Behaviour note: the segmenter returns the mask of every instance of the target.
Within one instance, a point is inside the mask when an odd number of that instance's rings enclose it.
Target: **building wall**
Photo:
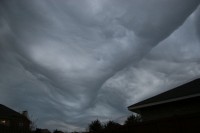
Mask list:
[[[166,118],[173,117],[181,116],[186,115],[190,115],[198,113],[200,113],[200,98],[198,97],[196,98],[195,98],[179,101],[169,103],[160,105],[152,106],[153,107],[148,107],[141,109],[140,108],[140,113],[144,121],[154,120]]]
[[[28,129],[30,124],[30,122],[28,120],[24,119],[16,118],[0,117],[0,125],[3,126],[10,127],[21,128]]]
[[[132,127],[126,128],[124,129],[122,133],[200,133],[200,114],[196,114],[196,115],[184,117],[177,117],[165,119],[149,121],[139,123],[131,126]]]

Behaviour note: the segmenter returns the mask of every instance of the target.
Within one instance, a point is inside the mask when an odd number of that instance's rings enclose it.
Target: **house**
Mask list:
[[[158,132],[163,132],[161,133],[168,132],[177,132],[175,133],[184,132],[192,132],[196,130],[200,131],[199,126],[200,128],[200,79],[196,79],[187,83],[174,88],[170,90],[152,97],[145,100],[139,102],[128,107],[129,110],[136,113],[141,115],[144,122],[140,125],[141,127],[139,131],[142,131],[144,128],[148,133],[148,130],[153,129],[155,133]]]
[[[160,94],[140,102],[132,105],[128,107],[129,110],[142,115],[144,120],[152,120],[156,119],[167,118],[175,116],[186,115],[192,115],[200,113],[200,79],[197,79],[190,82]]]
[[[1,104],[0,105],[0,127],[3,128],[1,127],[14,128],[25,129],[29,129],[30,121],[27,117],[27,111],[24,111],[22,114],[15,111]]]

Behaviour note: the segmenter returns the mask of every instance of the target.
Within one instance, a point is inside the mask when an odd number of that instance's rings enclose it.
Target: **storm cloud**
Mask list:
[[[22,0],[0,0],[0,7],[0,102],[19,111],[28,110],[31,115],[37,119],[38,126],[54,129],[73,130],[80,130],[86,127],[90,121],[98,118],[104,121],[112,119],[122,123],[124,119],[129,113],[126,107],[129,105],[189,80],[199,77],[200,45],[199,15],[200,11],[198,8],[199,0],[104,0],[36,0],[32,1]]]

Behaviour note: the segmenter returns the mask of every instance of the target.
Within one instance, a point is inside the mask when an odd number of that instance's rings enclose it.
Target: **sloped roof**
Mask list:
[[[132,105],[127,108],[132,111],[138,109],[146,107],[153,106],[157,105],[171,102],[185,99],[195,97],[200,96],[200,78],[199,78],[182,85],[170,90],[165,92],[152,97],[145,100]]]
[[[0,119],[1,117],[6,118],[15,118],[27,120],[29,121],[25,116],[7,107],[1,104],[0,105]]]

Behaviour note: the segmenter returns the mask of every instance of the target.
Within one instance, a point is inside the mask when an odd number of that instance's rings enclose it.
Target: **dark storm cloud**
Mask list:
[[[121,72],[117,75],[108,80],[103,89],[104,91],[109,92],[107,88],[111,87],[120,92],[120,94],[124,94],[128,97],[125,101],[125,105],[127,106],[151,96],[162,92],[184,83],[194,79],[200,77],[200,56],[199,49],[200,51],[199,37],[196,33],[196,21],[199,11],[200,10],[196,10],[186,21],[181,27],[171,34],[168,38],[163,41],[150,52],[141,62],[136,65],[132,66],[125,70]],[[123,91],[120,90],[123,88]]]
[[[10,106],[19,110],[28,109],[31,114],[38,118],[38,125],[45,127],[66,129],[64,128],[74,129],[84,127],[90,121],[98,117],[103,120],[116,119],[123,117],[127,114],[126,106],[132,102],[160,91],[161,86],[165,83],[166,77],[170,72],[176,68],[173,61],[183,61],[176,66],[183,65],[186,58],[188,61],[193,60],[189,67],[181,70],[192,69],[199,64],[197,62],[199,56],[198,51],[198,37],[193,38],[196,34],[192,17],[198,22],[198,9],[191,17],[181,28],[174,32],[187,18],[196,8],[199,4],[199,0],[129,0],[125,1],[119,0],[81,0],[77,1],[71,0],[62,0],[58,1],[50,0],[37,0],[33,1],[21,0],[17,1],[11,0],[10,1],[2,0],[0,3],[0,62],[0,88],[1,86],[0,94],[2,103]],[[178,54],[184,54],[183,58],[177,58],[176,50],[171,52],[169,57],[167,52],[171,51],[172,43],[178,44],[172,49],[179,49]],[[120,70],[131,64],[136,65],[145,55],[146,57],[142,63],[138,64],[138,67],[128,68],[116,74]],[[168,70],[163,66],[161,60],[165,61],[170,64],[172,69]],[[148,52],[166,38],[165,40],[148,55]],[[195,48],[196,51],[192,53],[188,56],[190,50]],[[154,67],[162,69],[157,72],[153,69]],[[151,86],[144,82],[150,79]],[[157,60],[152,65],[148,65],[155,60]],[[175,39],[180,38],[180,43]],[[192,48],[188,43],[193,43]],[[191,33],[187,36],[187,30]],[[164,49],[166,49],[166,51],[158,53]],[[175,80],[181,77],[174,77]],[[182,70],[176,75],[180,75]],[[191,78],[195,74],[190,74]],[[189,65],[185,62],[185,66]],[[145,89],[148,85],[149,89]],[[155,86],[156,90],[152,90]]]
[[[198,6],[197,13],[194,15],[196,15],[195,20],[196,18],[196,30],[199,37],[200,39],[200,25],[199,27],[200,23],[200,8]]]

